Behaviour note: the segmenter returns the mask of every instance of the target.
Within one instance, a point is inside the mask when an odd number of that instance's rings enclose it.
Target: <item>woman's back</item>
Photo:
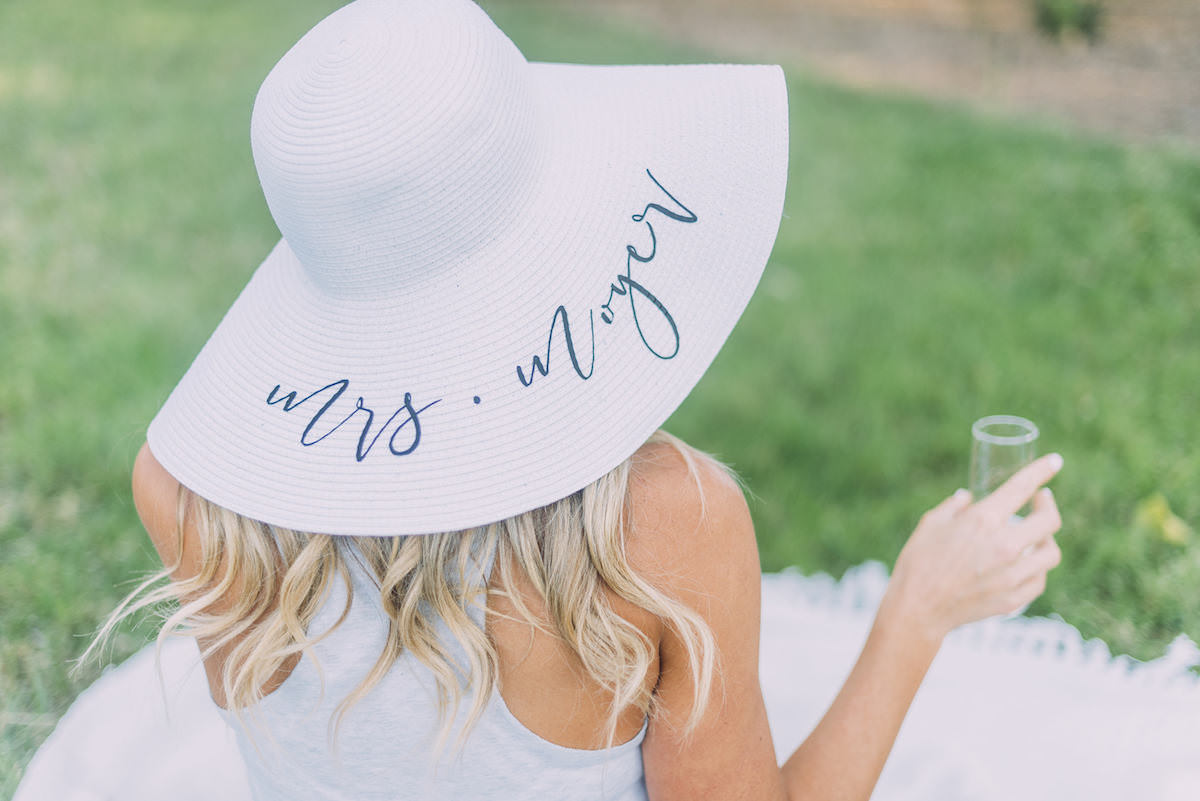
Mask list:
[[[247,710],[238,737],[256,793],[263,798],[392,798],[402,786],[406,797],[510,798],[544,788],[548,798],[645,799],[641,745],[649,724],[643,710],[632,704],[619,713],[610,748],[606,748],[613,694],[591,675],[574,649],[557,633],[545,601],[519,563],[508,565],[512,590],[504,591],[501,569],[492,569],[493,553],[482,554],[474,569],[488,573],[487,615],[481,608],[472,613],[496,649],[498,685],[459,750],[458,735],[469,713],[468,702],[459,706],[453,730],[439,752],[440,719],[436,677],[412,653],[403,653],[378,683],[348,711],[330,740],[331,725],[339,706],[371,671],[387,641],[388,618],[381,606],[378,580],[359,560],[347,559],[353,601],[344,615],[346,588],[338,577],[309,627],[314,657],[283,667],[263,689],[268,695]],[[694,470],[678,445],[658,441],[643,446],[632,458],[628,488],[628,522],[622,546],[631,569],[672,594],[671,581],[702,567],[680,570],[679,559],[712,560],[710,569],[740,561],[745,582],[758,584],[753,535],[742,537],[742,559],[728,548],[680,547],[714,520],[746,511],[738,487],[718,468],[692,451]],[[174,561],[168,531],[178,486],[145,449],[135,469],[135,499],[166,563]],[[661,619],[603,586],[607,604],[652,644],[654,657],[644,675],[643,691],[653,693],[660,681],[659,649],[666,629]],[[205,661],[213,694],[220,704],[226,647]],[[443,621],[436,621],[437,635],[457,664],[466,665],[466,655]],[[524,619],[512,594],[532,613],[533,621]],[[184,535],[185,570],[190,539]],[[657,738],[672,741],[678,730]]]
[[[460,748],[455,739],[467,716],[467,706],[460,707],[454,732],[439,752],[440,725],[436,683],[428,668],[411,654],[403,653],[377,685],[346,713],[330,746],[330,724],[340,704],[369,672],[385,643],[387,622],[375,598],[378,592],[366,570],[352,567],[354,598],[344,620],[312,648],[317,661],[303,659],[281,686],[248,711],[244,725],[233,722],[256,798],[293,800],[431,798],[509,799],[519,797],[640,801],[646,798],[640,749],[642,734],[611,750],[581,750],[555,745],[526,728],[509,710],[498,692],[494,692]],[[316,635],[335,625],[342,613],[346,589],[337,581],[309,630]],[[464,656],[444,624],[437,624],[441,640],[457,658]]]

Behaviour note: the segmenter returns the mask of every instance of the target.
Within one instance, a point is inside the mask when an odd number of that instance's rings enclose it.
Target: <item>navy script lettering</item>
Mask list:
[[[293,391],[280,395],[281,385],[276,385],[267,396],[266,403],[271,406],[282,405],[283,411],[290,412],[324,393],[334,390],[310,418],[300,437],[300,445],[307,447],[317,444],[327,438],[357,415],[364,415],[362,426],[355,452],[356,460],[361,462],[398,417],[404,416],[392,430],[387,442],[389,452],[396,456],[403,456],[413,453],[420,444],[421,430],[419,415],[438,403],[442,399],[435,400],[419,408],[415,406],[411,393],[405,392],[403,402],[372,435],[371,431],[376,415],[375,411],[366,405],[362,395],[357,398],[352,409],[333,425],[321,433],[320,425],[323,418],[339,400],[349,387],[349,379],[341,379],[330,383],[298,400],[298,391]],[[397,437],[411,422],[412,426],[408,428],[409,438],[398,448]]]
[[[680,335],[674,318],[658,297],[639,280],[634,278],[634,264],[645,265],[651,263],[658,253],[658,238],[650,217],[653,212],[668,220],[688,224],[697,222],[697,215],[661,184],[647,168],[646,174],[654,184],[674,205],[674,210],[656,202],[647,203],[641,212],[631,215],[633,222],[645,224],[650,243],[644,253],[631,243],[626,244],[625,268],[610,284],[607,300],[599,306],[601,320],[607,325],[612,325],[617,317],[612,304],[617,297],[627,298],[632,321],[645,347],[655,356],[666,361],[677,356],[680,346]],[[547,340],[545,360],[538,355],[532,356],[532,365],[528,375],[521,365],[516,368],[518,379],[526,388],[532,384],[537,372],[546,377],[550,368],[550,354],[558,321],[561,316],[564,341],[575,372],[583,380],[589,379],[595,370],[595,337],[593,311],[589,309],[589,320],[591,335],[591,360],[586,374],[580,365],[569,325],[566,308],[560,304],[553,315]],[[658,314],[669,330],[668,340],[655,346],[647,337],[639,311]]]
[[[577,357],[569,323],[568,314],[564,306],[560,305],[553,316],[547,341],[545,362],[537,355],[532,356],[532,368],[527,379],[521,366],[516,367],[518,378],[523,385],[527,387],[531,385],[534,379],[534,371],[546,377],[550,368],[550,355],[556,326],[561,316],[562,320],[563,335],[570,360],[575,371],[582,379],[587,380],[594,370],[595,354],[594,319],[591,309],[589,312],[589,324],[591,336],[591,358],[587,373],[584,372]]]

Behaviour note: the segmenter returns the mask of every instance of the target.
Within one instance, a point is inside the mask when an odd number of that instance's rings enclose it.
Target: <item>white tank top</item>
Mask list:
[[[230,712],[223,713],[235,730],[255,801],[378,801],[468,799],[472,801],[530,799],[565,801],[647,801],[640,748],[646,726],[630,741],[607,750],[573,749],[550,743],[525,727],[508,709],[497,690],[460,750],[456,732],[468,715],[469,697],[461,704],[455,728],[439,758],[435,754],[439,728],[436,683],[430,671],[409,653],[402,654],[385,677],[345,715],[333,749],[329,744],[329,726],[337,706],[360,684],[383,649],[387,627],[375,584],[362,567],[351,564],[354,599],[346,620],[314,647],[325,682],[313,661],[305,656],[280,687],[246,712],[244,728]],[[346,600],[342,580],[335,577],[328,597],[310,627],[310,634],[324,633],[338,619]],[[439,620],[440,635],[456,658],[463,651]]]

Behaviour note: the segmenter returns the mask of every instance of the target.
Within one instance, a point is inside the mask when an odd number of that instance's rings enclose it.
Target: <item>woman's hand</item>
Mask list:
[[[1062,457],[1053,453],[1026,466],[992,494],[974,504],[963,489],[926,513],[902,550],[884,601],[890,609],[936,642],[962,624],[1019,609],[1044,592],[1047,572],[1061,562],[1061,553],[1053,537],[1062,524],[1052,493],[1044,486],[1062,467]],[[1013,518],[1032,497],[1034,511],[1024,519]]]

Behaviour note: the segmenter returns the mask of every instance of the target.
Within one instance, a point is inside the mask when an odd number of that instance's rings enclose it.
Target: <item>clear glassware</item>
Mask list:
[[[969,490],[975,500],[981,499],[996,489],[1021,468],[1037,458],[1038,427],[1028,419],[1010,415],[994,415],[978,419],[972,426],[972,449],[969,472]],[[1031,512],[1031,504],[1026,504],[1014,517],[1014,522]],[[1004,617],[1017,617],[1027,611],[1029,605],[1025,604]]]
[[[1038,427],[1028,419],[1011,415],[994,415],[978,419],[972,426],[972,447],[968,487],[974,499],[978,500],[991,493],[1021,468],[1037,458]],[[1030,512],[1027,504],[1020,512],[1022,516]]]

